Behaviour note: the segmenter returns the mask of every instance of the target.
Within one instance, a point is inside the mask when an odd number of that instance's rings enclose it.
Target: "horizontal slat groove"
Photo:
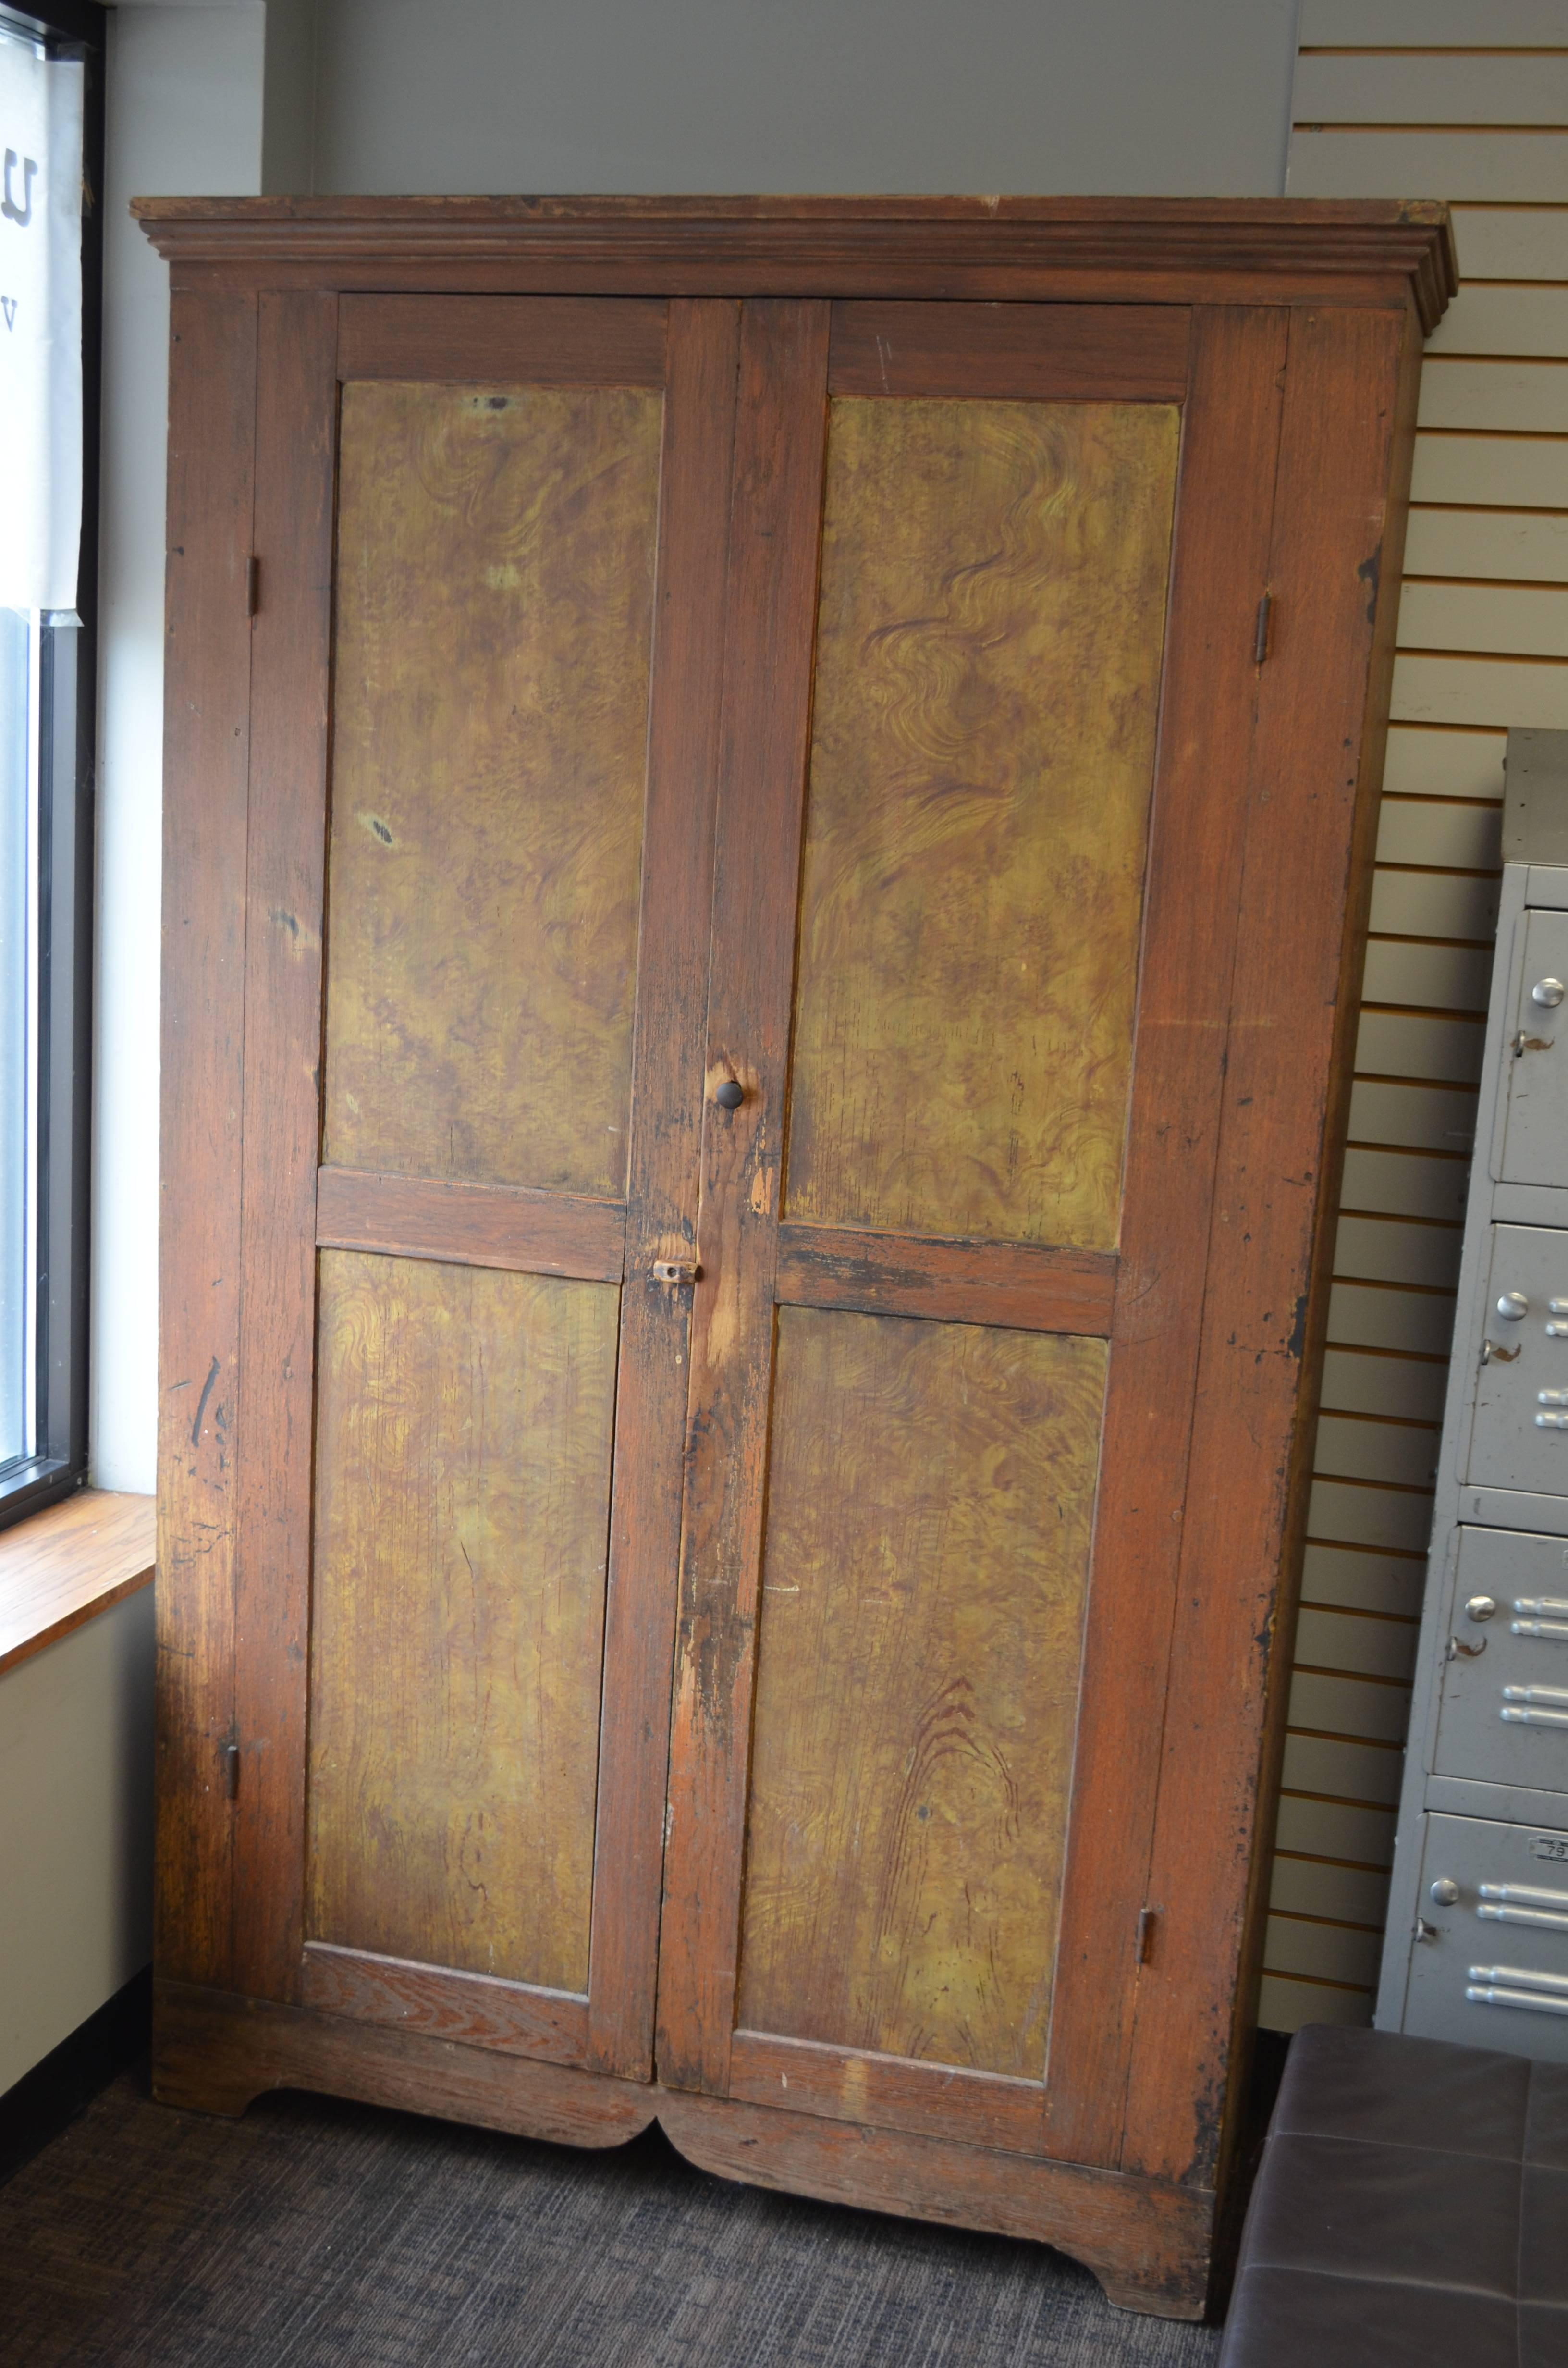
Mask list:
[[[1019,1244],[949,1240],[786,1222],[779,1226],[776,1297],[779,1304],[1107,1338],[1111,1332],[1118,1266],[1116,1255]]]
[[[609,1282],[622,1280],[626,1213],[623,1204],[541,1190],[371,1173],[326,1166],[318,1171],[317,1246]]]

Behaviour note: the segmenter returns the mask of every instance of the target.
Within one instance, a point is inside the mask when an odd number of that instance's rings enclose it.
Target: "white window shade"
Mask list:
[[[84,70],[80,63],[47,60],[29,43],[0,37],[0,608],[70,610],[76,605],[82,495],[81,214]]]

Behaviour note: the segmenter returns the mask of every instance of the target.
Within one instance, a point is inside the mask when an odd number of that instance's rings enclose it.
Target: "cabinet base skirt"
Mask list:
[[[677,2149],[697,2167],[736,2181],[916,2219],[1046,2243],[1084,2262],[1117,2307],[1189,2320],[1204,2315],[1216,2203],[1212,2192],[762,2106],[641,2084],[320,2012],[161,1980],[155,1987],[153,2094],[170,2106],[235,2116],[268,2089],[303,2089],[575,2146],[616,2146],[657,2120]]]

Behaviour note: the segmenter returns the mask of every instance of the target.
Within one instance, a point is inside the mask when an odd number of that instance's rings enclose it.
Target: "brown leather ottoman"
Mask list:
[[[1365,2030],[1311,2025],[1293,2040],[1246,2221],[1219,2368],[1568,2368],[1568,2068],[1459,2045]]]

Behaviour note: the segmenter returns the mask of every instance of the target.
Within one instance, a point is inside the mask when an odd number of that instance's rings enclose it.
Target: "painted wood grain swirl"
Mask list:
[[[1107,1358],[1101,1340],[786,1307],[780,1310],[737,2019],[744,2028],[1023,2077],[1042,2078],[1079,1668],[1079,1642]]]
[[[813,734],[806,833],[786,1211],[795,1220],[1109,1248],[1117,1242],[1147,809],[1151,787],[1177,437],[1174,405],[837,399],[831,405]]]
[[[329,913],[324,1156],[342,1167],[565,1189],[611,1198],[624,1193],[662,408],[657,392],[353,382],[343,391]]]
[[[618,1300],[610,1285],[329,1250],[321,1255],[317,1506],[309,1806],[309,1937],[343,1946],[575,1992],[586,1989]]]

